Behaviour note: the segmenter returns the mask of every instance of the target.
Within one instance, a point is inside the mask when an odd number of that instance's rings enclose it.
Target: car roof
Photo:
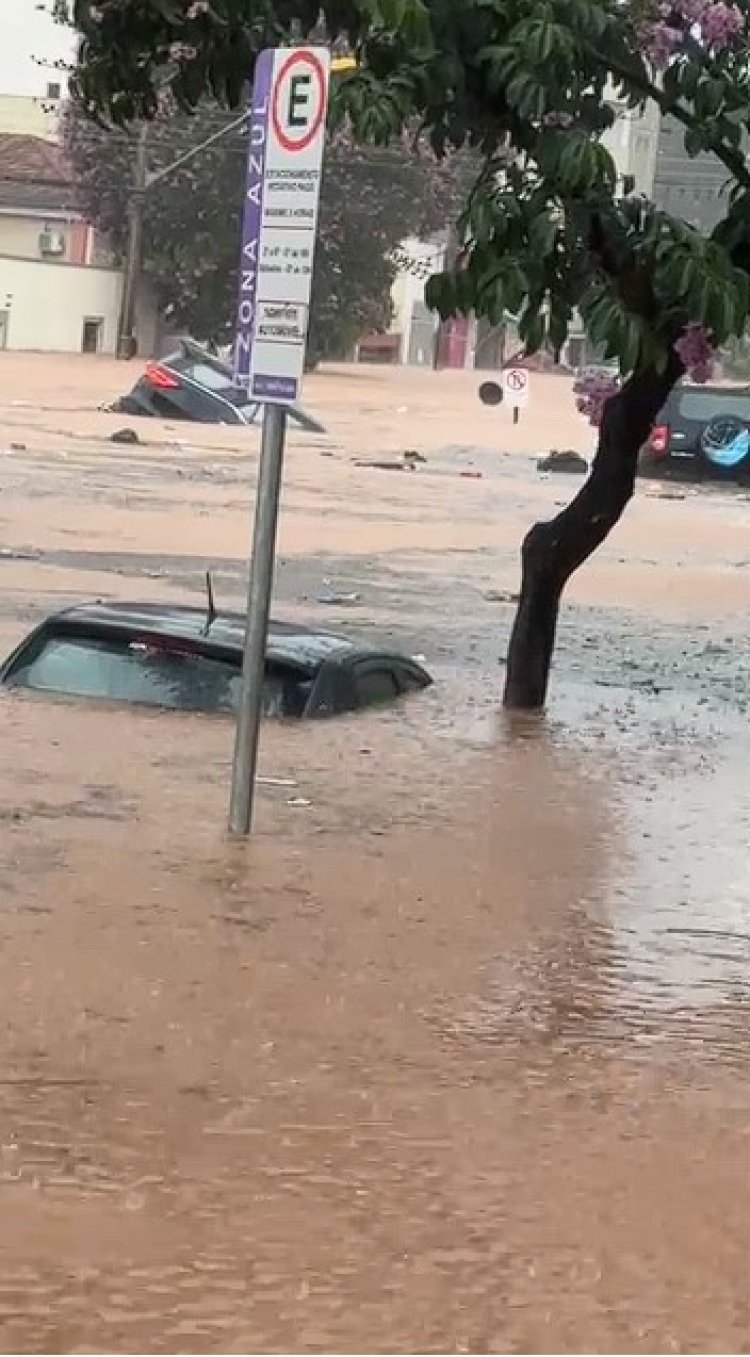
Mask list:
[[[707,394],[713,396],[725,396],[729,398],[740,396],[750,396],[750,385],[744,384],[694,383],[683,381],[676,385],[671,394],[676,399],[681,395],[687,393]]]
[[[204,651],[243,652],[245,633],[245,617],[241,613],[226,611],[218,612],[206,634],[207,611],[197,606],[118,602],[106,603],[97,601],[72,607],[49,617],[46,624],[72,623],[95,632],[124,631],[139,635],[159,636],[199,642]],[[346,638],[312,630],[296,624],[271,620],[268,626],[267,659],[314,669],[326,660],[373,652],[359,647]]]

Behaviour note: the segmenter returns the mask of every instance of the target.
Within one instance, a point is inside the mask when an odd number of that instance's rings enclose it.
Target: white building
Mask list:
[[[399,258],[401,266],[392,290],[393,316],[391,331],[399,336],[398,360],[402,363],[416,365],[432,365],[434,360],[437,326],[437,317],[425,304],[425,285],[431,274],[442,269],[445,255],[445,241],[439,238],[424,242],[414,238],[404,242]]]
[[[59,110],[66,95],[68,68],[76,52],[74,31],[56,23],[40,0],[0,0],[0,349],[64,352],[114,353],[122,287],[121,269],[113,266],[105,243],[81,213],[70,171],[56,143]],[[147,297],[139,306],[138,327],[140,351],[152,353],[156,338],[156,310]]]
[[[630,109],[624,100],[619,97],[613,87],[608,93],[608,101],[616,114],[614,124],[603,135],[602,142],[614,160],[621,189],[626,179],[631,181],[633,192],[651,197],[653,189],[659,141],[661,117],[658,106],[650,101],[643,111]]]
[[[58,352],[114,353],[122,287],[121,269],[113,266],[106,244],[81,213],[67,167],[55,143],[36,136],[2,132],[0,123],[0,349]],[[156,340],[156,313],[145,289],[137,318],[140,351],[152,353]]]
[[[67,66],[74,60],[76,45],[75,32],[70,28],[56,23],[51,14],[51,0],[0,0],[0,95],[42,99],[49,97],[49,86],[59,86],[57,97],[65,94],[67,80]],[[30,127],[7,130],[31,131]]]

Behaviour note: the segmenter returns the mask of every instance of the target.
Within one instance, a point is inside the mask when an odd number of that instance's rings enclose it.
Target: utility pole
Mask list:
[[[148,124],[144,121],[139,128],[136,150],[131,198],[128,204],[128,231],[117,339],[117,358],[132,359],[138,350],[135,329],[137,298],[142,265],[144,211],[147,182],[147,156]]]
[[[240,129],[247,120],[248,112],[243,112],[239,117],[222,127],[198,144],[190,148],[165,167],[149,173],[147,167],[148,124],[144,122],[139,129],[133,176],[132,194],[128,208],[128,234],[123,275],[122,299],[118,325],[117,358],[129,359],[135,356],[137,346],[135,327],[138,292],[141,274],[143,250],[143,229],[146,195],[150,189],[224,137]]]

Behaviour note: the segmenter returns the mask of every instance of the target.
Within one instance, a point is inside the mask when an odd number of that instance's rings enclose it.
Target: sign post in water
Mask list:
[[[243,215],[240,278],[234,361],[236,380],[247,388],[250,398],[265,403],[251,559],[243,669],[236,729],[229,820],[230,833],[245,837],[251,826],[265,670],[267,636],[273,580],[287,406],[299,398],[303,376],[321,181],[330,72],[330,52],[322,47],[264,50],[257,60],[250,106],[247,182]]]

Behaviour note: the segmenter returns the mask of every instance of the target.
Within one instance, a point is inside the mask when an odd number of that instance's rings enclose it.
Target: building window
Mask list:
[[[100,317],[85,318],[83,324],[81,350],[83,353],[94,354],[101,351],[101,343],[103,324],[103,319]]]
[[[58,82],[48,82],[47,87],[46,98],[51,101],[59,101],[61,94],[61,84]]]

